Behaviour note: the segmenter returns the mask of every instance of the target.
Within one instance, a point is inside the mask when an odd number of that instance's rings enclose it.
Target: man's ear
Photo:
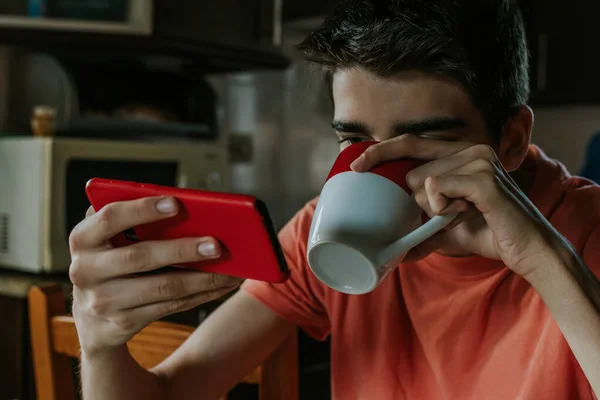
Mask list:
[[[522,106],[515,115],[508,120],[504,126],[500,140],[497,154],[505,169],[509,172],[513,171],[519,168],[526,157],[530,143],[534,120],[533,110],[528,106]]]

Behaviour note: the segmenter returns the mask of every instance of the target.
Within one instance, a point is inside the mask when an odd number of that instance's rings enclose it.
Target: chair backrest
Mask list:
[[[29,312],[32,352],[37,395],[38,400],[76,400],[75,383],[73,379],[72,359],[79,357],[79,342],[73,318],[66,314],[66,305],[63,287],[54,283],[31,287],[29,294]],[[294,333],[261,365],[244,378],[241,382],[258,385],[260,400],[297,400],[299,391],[298,384],[298,366],[297,333]],[[128,342],[128,347],[133,357],[144,368],[149,369],[161,362],[184,342],[194,330],[194,327],[168,322],[153,322]]]

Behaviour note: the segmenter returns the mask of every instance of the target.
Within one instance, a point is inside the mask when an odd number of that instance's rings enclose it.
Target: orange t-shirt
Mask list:
[[[432,399],[545,399],[595,399],[590,386],[548,309],[530,285],[499,262],[478,256],[454,258],[433,254],[416,263],[402,263],[374,292],[358,296],[346,295],[325,287],[311,272],[306,261],[307,238],[316,200],[312,200],[280,232],[280,239],[291,270],[291,278],[285,284],[271,284],[254,281],[244,282],[243,289],[282,317],[299,325],[314,338],[323,339],[331,334],[332,397],[343,400]],[[535,164],[536,174],[529,197],[552,224],[571,241],[596,275],[600,275],[600,187],[580,178],[570,177],[562,165],[548,158],[536,146],[531,146],[526,162]]]

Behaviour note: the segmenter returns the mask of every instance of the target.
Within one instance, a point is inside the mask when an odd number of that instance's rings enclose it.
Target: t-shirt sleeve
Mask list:
[[[324,340],[330,332],[330,324],[324,300],[325,294],[325,288],[311,272],[306,260],[306,249],[313,208],[309,202],[280,232],[278,236],[290,273],[290,277],[286,282],[277,284],[253,280],[246,280],[241,287],[243,291],[259,301],[281,317],[299,326],[315,339]]]
[[[565,184],[571,186],[563,193],[561,205],[555,211],[551,220],[559,232],[566,237],[596,277],[600,278],[600,186],[579,179],[572,178]]]

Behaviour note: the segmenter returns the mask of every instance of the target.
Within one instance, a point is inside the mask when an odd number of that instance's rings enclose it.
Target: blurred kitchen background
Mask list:
[[[26,294],[29,287],[48,280],[61,282],[69,293],[67,233],[84,215],[87,206],[83,184],[93,176],[130,179],[204,189],[251,193],[266,201],[277,229],[281,227],[309,200],[317,195],[339,148],[331,129],[332,106],[319,74],[299,59],[293,47],[318,25],[336,0],[1,0],[0,5],[0,319],[0,399],[35,399],[28,331]],[[567,166],[571,172],[597,179],[600,150],[589,147],[600,128],[600,82],[597,65],[600,58],[592,45],[600,38],[596,25],[600,2],[589,0],[573,0],[567,4],[554,0],[522,0],[531,53],[532,105],[535,112],[534,142]],[[302,399],[329,399],[328,342],[319,343],[300,335],[300,383]],[[216,307],[218,302],[171,319],[197,325]],[[246,391],[240,398],[254,398]]]

